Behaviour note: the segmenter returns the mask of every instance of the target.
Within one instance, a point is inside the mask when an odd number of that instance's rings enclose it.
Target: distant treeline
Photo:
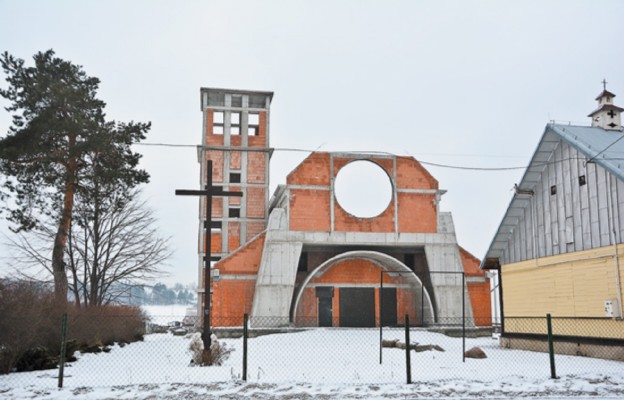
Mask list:
[[[135,285],[128,287],[124,294],[118,297],[118,303],[133,305],[158,305],[187,304],[194,304],[197,298],[194,289],[189,285],[185,286],[179,283],[177,283],[170,287],[163,283],[158,283],[154,285]]]

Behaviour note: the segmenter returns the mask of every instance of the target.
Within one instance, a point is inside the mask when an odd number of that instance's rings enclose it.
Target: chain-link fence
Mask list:
[[[283,382],[369,384],[446,381],[457,379],[495,381],[523,377],[529,379],[547,379],[553,376],[581,376],[597,372],[621,376],[624,369],[624,321],[606,319],[552,318],[552,332],[549,336],[547,317],[504,318],[502,336],[462,319],[447,320],[418,327],[404,326],[358,328],[314,327],[314,318],[302,319],[308,323],[297,326],[284,319],[238,316],[230,318],[212,318],[212,333],[218,338],[221,354],[215,365],[199,366],[191,345],[201,343],[198,320],[181,320],[176,316],[163,316],[143,321],[139,326],[133,316],[77,316],[68,318],[65,339],[67,361],[62,375],[64,387],[109,386],[137,384],[188,383],[194,384],[235,381],[279,383]],[[39,366],[33,360],[31,365],[0,375],[0,387],[20,387],[32,385],[54,387],[59,384],[59,368],[26,371]],[[0,355],[9,354],[11,344],[0,342]],[[61,319],[56,324],[55,340],[63,336]]]

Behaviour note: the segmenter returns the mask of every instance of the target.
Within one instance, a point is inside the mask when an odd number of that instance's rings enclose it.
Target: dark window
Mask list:
[[[236,173],[232,172],[234,173],[230,173],[229,178],[229,182],[232,183],[240,183],[241,181],[241,175],[240,173]]]
[[[580,175],[578,179],[579,179],[579,185],[582,186],[586,184],[586,179],[585,175]]]
[[[551,186],[550,191],[551,195],[555,195],[557,193],[557,189],[556,185],[552,185],[554,186]]]
[[[412,270],[414,270],[415,258],[414,254],[405,254],[404,258],[404,262],[406,266],[410,268]]]
[[[232,95],[231,100],[231,106],[234,107],[242,107],[242,96],[238,95]]]
[[[300,272],[307,272],[308,268],[308,256],[307,252],[302,252],[301,256],[299,260],[297,271]]]
[[[266,108],[265,97],[264,95],[250,95],[249,98],[249,108]]]
[[[229,208],[229,210],[228,214],[230,218],[239,218],[240,216],[240,208]]]
[[[224,93],[221,93],[209,92],[208,99],[208,105],[211,106],[221,106],[221,107],[225,105],[225,97]]]

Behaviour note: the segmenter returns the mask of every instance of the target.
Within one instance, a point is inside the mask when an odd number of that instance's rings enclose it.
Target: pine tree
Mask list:
[[[53,50],[34,55],[35,67],[26,67],[24,60],[16,58],[6,52],[0,57],[0,63],[7,76],[8,89],[0,89],[0,95],[12,103],[6,110],[13,113],[12,125],[5,137],[0,139],[0,198],[7,200],[2,207],[16,232],[36,229],[43,224],[54,224],[56,231],[52,253],[52,267],[56,302],[65,305],[67,297],[67,277],[65,269],[64,256],[72,219],[76,194],[95,182],[89,175],[98,176],[96,181],[129,188],[148,181],[150,175],[137,168],[140,155],[131,151],[130,145],[144,139],[150,127],[149,123],[124,123],[106,122],[104,111],[105,103],[96,97],[100,79],[87,76],[82,67],[56,57]]]

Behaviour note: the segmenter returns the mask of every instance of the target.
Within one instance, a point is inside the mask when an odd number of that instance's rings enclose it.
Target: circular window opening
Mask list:
[[[392,184],[387,174],[380,166],[373,162],[364,160],[357,160],[349,163],[341,168],[335,180],[334,186],[334,190],[336,198],[341,207],[347,212],[359,218],[370,218],[380,215],[388,206],[392,198]]]

